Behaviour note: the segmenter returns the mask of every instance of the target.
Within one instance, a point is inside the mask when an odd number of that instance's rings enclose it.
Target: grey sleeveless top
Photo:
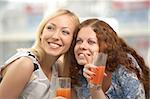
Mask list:
[[[54,96],[55,98],[55,88],[56,80],[58,76],[58,66],[56,64],[52,66],[52,74],[51,81],[49,81],[49,80],[46,76],[42,70],[40,65],[35,56],[31,51],[27,50],[22,50],[20,51],[19,51],[13,56],[5,62],[3,66],[0,67],[1,68],[0,70],[1,70],[7,66],[9,64],[17,59],[21,57],[27,57],[31,59],[32,59],[32,61],[34,65],[34,70],[31,77],[29,82],[28,83],[25,87],[23,91],[19,97],[19,99],[53,99]],[[2,77],[1,75],[0,77]]]

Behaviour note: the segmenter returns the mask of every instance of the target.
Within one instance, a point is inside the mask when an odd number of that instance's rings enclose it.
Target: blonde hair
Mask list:
[[[70,16],[73,21],[74,21],[75,25],[76,28],[74,32],[77,32],[77,29],[79,25],[80,24],[79,19],[74,13],[68,10],[64,9],[61,9],[57,10],[57,11],[50,15],[45,16],[39,25],[38,29],[37,27],[36,35],[36,39],[34,44],[31,49],[31,50],[37,57],[39,61],[41,61],[43,56],[44,56],[44,52],[42,48],[41,49],[40,41],[40,37],[45,26],[49,20],[54,18],[58,16],[65,15],[66,15]]]

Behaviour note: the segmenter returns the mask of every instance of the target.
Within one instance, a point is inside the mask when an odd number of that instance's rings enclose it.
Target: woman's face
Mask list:
[[[78,33],[76,41],[76,44],[74,50],[76,61],[77,59],[78,64],[83,65],[88,64],[86,63],[91,63],[93,58],[93,56],[95,52],[99,52],[99,48],[98,41],[96,35],[96,34],[92,29],[91,27],[83,27]]]
[[[41,45],[44,51],[49,55],[58,56],[66,52],[69,48],[71,44],[73,38],[73,34],[75,29],[75,21],[74,23],[70,16],[66,15],[61,15],[49,20],[45,26],[42,33],[40,37],[41,41]]]

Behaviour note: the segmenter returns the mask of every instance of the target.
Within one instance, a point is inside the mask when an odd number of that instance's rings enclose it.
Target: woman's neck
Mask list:
[[[42,69],[44,73],[50,81],[51,78],[52,72],[52,67],[55,63],[57,61],[58,57],[50,56],[44,56],[40,63]]]

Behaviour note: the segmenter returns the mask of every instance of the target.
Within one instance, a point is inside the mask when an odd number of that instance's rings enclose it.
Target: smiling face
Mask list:
[[[98,41],[96,35],[96,34],[92,29],[91,27],[83,27],[79,32],[77,36],[75,48],[74,49],[75,57],[79,65],[84,65],[88,63],[91,63],[92,61],[93,56],[95,52],[99,52],[99,48]]]
[[[58,56],[66,52],[69,48],[71,44],[73,38],[73,34],[75,29],[75,24],[74,22],[69,15],[65,14],[67,15],[64,15],[58,16],[48,21],[44,28],[42,33],[40,37],[41,41],[41,46],[44,51],[49,55],[56,56]]]

